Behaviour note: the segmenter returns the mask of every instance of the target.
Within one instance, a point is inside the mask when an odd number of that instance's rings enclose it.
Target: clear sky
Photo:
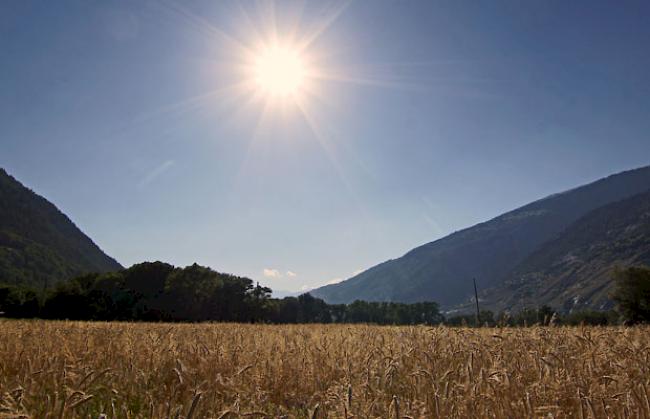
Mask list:
[[[251,277],[275,289],[298,290],[346,277],[415,247],[538,198],[623,170],[650,164],[650,1],[399,1],[240,3],[221,1],[41,1],[7,0],[0,2],[0,165],[27,185],[53,202],[103,249],[125,266],[147,260],[163,260],[180,266],[197,262],[223,271]],[[242,89],[244,55],[276,35],[278,42],[305,40],[300,55],[314,74],[297,100],[267,98],[258,91]]]

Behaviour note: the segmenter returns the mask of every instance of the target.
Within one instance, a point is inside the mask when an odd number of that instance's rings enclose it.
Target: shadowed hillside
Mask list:
[[[448,308],[468,300],[473,292],[471,281],[474,276],[481,289],[495,287],[505,281],[516,267],[546,242],[555,238],[574,222],[592,210],[646,191],[650,188],[650,166],[620,173],[574,189],[539,200],[490,220],[414,249],[400,258],[388,261],[369,269],[346,281],[314,290],[312,294],[332,303],[346,303],[357,299],[370,300],[411,302],[418,301],[435,301]]]
[[[650,192],[646,192],[592,211],[574,223],[555,239],[548,242],[522,262],[503,285],[484,292],[485,304],[498,309],[510,309],[514,310],[546,304],[565,311],[585,308],[606,309],[614,306],[609,296],[613,288],[612,270],[617,266],[650,265]]]
[[[63,279],[89,272],[108,272],[122,269],[121,265],[104,253],[92,240],[76,227],[72,221],[47,200],[25,187],[5,171],[0,168],[0,282],[12,284],[23,284],[38,287],[50,286]]]

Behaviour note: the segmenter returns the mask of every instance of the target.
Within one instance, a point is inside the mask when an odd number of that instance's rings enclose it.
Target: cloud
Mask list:
[[[300,290],[303,292],[305,292],[313,289],[315,288],[307,285],[303,285]]]
[[[284,278],[282,277],[294,278],[298,276],[298,274],[290,270],[287,270],[285,274],[284,274],[277,269],[271,268],[264,268],[263,271],[263,275],[268,278]]]
[[[264,268],[263,270],[263,274],[265,277],[274,278],[281,278],[282,276],[282,274],[276,269]]]
[[[176,163],[172,160],[168,160],[158,166],[149,172],[138,184],[139,187],[143,187],[146,186],[171,168]]]
[[[324,283],[323,286],[326,285],[330,285],[337,284],[343,282],[346,278],[339,277],[335,277]],[[365,271],[363,270],[365,269],[359,269],[352,272],[352,273],[350,277],[353,277]]]
[[[338,278],[334,278],[328,281],[327,281],[325,285],[330,285],[339,283],[343,281],[343,278],[337,277]]]

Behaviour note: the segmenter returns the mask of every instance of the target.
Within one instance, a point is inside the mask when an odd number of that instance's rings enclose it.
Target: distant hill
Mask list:
[[[50,286],[61,280],[86,272],[108,272],[122,269],[121,265],[101,251],[95,243],[74,225],[72,221],[51,203],[24,186],[0,167],[0,283],[23,284],[37,287]]]
[[[275,298],[282,299],[280,298],[291,297],[296,297],[300,295],[309,292],[307,291],[298,291],[278,290],[272,290],[272,297]]]
[[[416,248],[399,258],[382,263],[365,271],[346,281],[311,291],[313,295],[332,303],[347,303],[355,300],[412,302],[429,300],[439,302],[443,308],[451,308],[469,300],[473,292],[471,279],[476,277],[480,290],[496,287],[511,277],[512,271],[545,243],[556,238],[573,223],[595,209],[647,191],[650,187],[650,166],[623,172],[574,189],[539,200],[488,221],[449,235],[443,238]]]
[[[502,285],[483,292],[479,299],[486,305],[498,310],[506,308],[515,310],[546,304],[564,311],[584,308],[603,309],[612,308],[612,303],[608,296],[613,288],[612,271],[615,266],[650,265],[650,192],[646,192],[592,211],[571,225],[556,238],[546,243],[522,262]]]

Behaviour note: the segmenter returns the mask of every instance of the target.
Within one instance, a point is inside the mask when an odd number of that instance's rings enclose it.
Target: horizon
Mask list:
[[[344,278],[340,281],[334,281],[318,285],[314,287],[304,287],[298,290],[289,290],[274,288],[273,295],[282,297],[287,296],[295,296],[303,293],[307,293],[318,288],[330,285],[334,285],[351,278],[367,270],[384,262],[400,258],[418,247],[424,246],[445,238],[456,233],[472,228],[476,226],[520,209],[534,203],[558,196],[609,178],[613,176],[621,175],[626,173],[650,168],[650,164],[645,166],[635,167],[607,175],[570,188],[543,196],[514,208],[508,210],[489,219],[479,221],[475,224],[470,225],[460,228],[429,242],[419,244],[408,250],[403,254],[387,260],[379,262],[373,266],[353,272],[349,278]],[[219,271],[217,267],[206,266],[218,272],[243,277],[235,272],[231,272]],[[143,260],[135,263],[159,262],[168,263],[167,261],[155,259]],[[35,191],[28,185],[23,184],[23,186],[47,200],[47,198]],[[180,265],[174,265],[183,269],[197,263],[195,261],[184,266]],[[7,172],[3,167],[0,167],[6,173],[20,183],[20,179],[16,179],[12,174]],[[57,204],[48,200],[52,204],[58,208]],[[122,265],[126,270],[130,265]],[[119,262],[119,261],[110,255],[106,255]],[[105,251],[96,242],[100,250]],[[70,221],[76,225],[74,219]],[[83,229],[77,226],[84,234]],[[87,237],[94,242],[92,237]],[[269,286],[267,283],[262,285]],[[66,217],[68,215],[63,213]]]
[[[199,1],[188,6],[168,2],[95,4],[66,2],[67,8],[48,5],[38,8],[26,3],[3,3],[0,15],[0,50],[4,51],[3,92],[0,101],[0,166],[16,179],[57,206],[104,251],[124,266],[155,259],[181,267],[195,263],[252,279],[277,290],[297,292],[343,279],[408,251],[531,202],[623,171],[649,166],[650,88],[648,81],[650,28],[644,23],[650,4],[630,2],[627,9],[607,2],[533,3],[522,9],[514,1],[488,7],[467,4],[416,2],[409,3],[377,2],[371,10],[360,3],[260,3],[242,8],[235,3]],[[277,78],[276,56],[293,58],[291,48],[269,48],[253,64],[272,68],[272,73],[255,70],[255,80],[265,90],[232,94],[232,86],[241,82],[241,58],[233,44],[264,44],[295,29],[297,39],[308,38],[306,66],[292,69],[300,83]]]

